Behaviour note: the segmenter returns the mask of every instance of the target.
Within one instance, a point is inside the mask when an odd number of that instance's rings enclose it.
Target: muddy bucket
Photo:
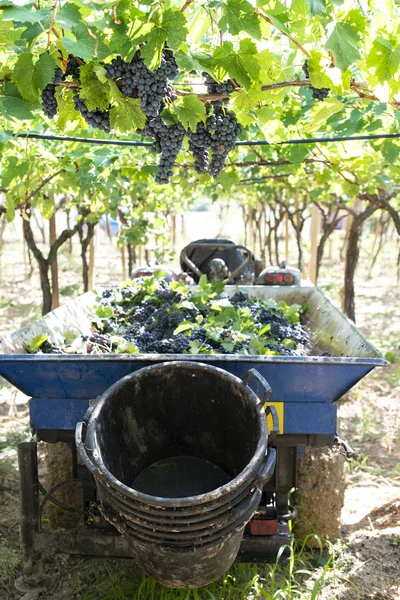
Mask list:
[[[252,368],[245,382],[221,369],[197,362],[175,361],[147,367],[123,378],[100,396],[86,414],[84,422],[77,425],[76,439],[79,452],[95,479],[103,515],[127,540],[138,563],[146,573],[164,585],[182,588],[196,588],[210,583],[225,573],[236,559],[245,526],[258,508],[264,483],[272,476],[275,465],[275,450],[268,447],[268,428],[263,404],[269,391],[268,383]],[[253,376],[262,387],[261,400],[246,382]],[[274,411],[274,431],[278,428]]]

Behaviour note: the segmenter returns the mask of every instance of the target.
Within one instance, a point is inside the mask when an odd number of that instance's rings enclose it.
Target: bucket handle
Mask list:
[[[270,447],[268,451],[267,459],[263,467],[255,480],[255,484],[258,489],[262,490],[265,484],[269,481],[273,474],[275,469],[276,463],[276,448]]]
[[[249,387],[249,384],[252,378],[255,378],[261,386],[263,390],[262,398],[258,392],[258,388],[256,393],[263,403],[267,402],[272,390],[271,387],[265,378],[255,369],[251,368],[248,372],[246,376],[243,380],[243,383]]]
[[[269,443],[270,443],[274,440],[276,436],[279,432],[280,427],[278,414],[275,406],[266,404],[272,391],[271,387],[265,378],[255,369],[251,368],[248,372],[246,376],[243,380],[243,383],[249,387],[249,383],[253,377],[260,385],[264,393],[260,394],[258,388],[256,393],[260,399],[263,403],[263,406],[267,416],[271,415],[273,423],[272,430],[268,433]]]
[[[82,422],[78,422],[76,426],[75,433],[75,443],[85,464],[89,471],[93,473],[95,470],[94,466],[89,457],[86,451],[85,444],[82,437],[86,437],[87,421]]]

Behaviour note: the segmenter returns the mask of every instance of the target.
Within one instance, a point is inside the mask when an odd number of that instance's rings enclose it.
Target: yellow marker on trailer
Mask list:
[[[265,410],[267,406],[274,406],[277,412],[279,420],[279,429],[278,433],[283,435],[284,427],[284,402],[267,402],[263,405]],[[273,428],[273,418],[271,414],[267,415],[268,431],[269,434]]]

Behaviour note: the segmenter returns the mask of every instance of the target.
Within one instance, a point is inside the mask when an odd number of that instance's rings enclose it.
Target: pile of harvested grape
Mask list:
[[[240,291],[229,297],[224,291],[224,284],[207,281],[205,275],[201,278],[198,286],[191,289],[181,282],[168,282],[160,276],[136,279],[119,287],[111,287],[101,292],[97,297],[92,316],[92,332],[90,336],[68,334],[62,345],[54,345],[46,335],[35,338],[27,348],[28,352],[57,353],[81,353],[96,354],[100,353],[215,354],[276,355],[304,355],[309,353],[311,344],[309,331],[300,323],[305,307],[252,297]]]

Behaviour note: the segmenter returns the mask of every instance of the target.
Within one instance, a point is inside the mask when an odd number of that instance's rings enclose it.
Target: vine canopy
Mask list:
[[[107,135],[135,137],[149,122],[148,105],[136,93],[127,91],[119,74],[117,58],[124,64],[132,64],[139,48],[141,62],[153,72],[159,70],[166,52],[171,51],[180,73],[171,75],[171,88],[161,104],[160,113],[166,126],[181,124],[186,131],[195,131],[199,123],[205,124],[212,103],[224,103],[224,110],[232,110],[239,125],[231,126],[242,140],[267,139],[272,144],[296,138],[334,132],[344,135],[362,132],[397,132],[400,104],[400,21],[398,4],[390,0],[178,0],[133,2],[129,0],[108,1],[84,0],[0,0],[0,124],[4,143],[13,134],[26,131],[80,132],[94,124],[94,114],[108,115],[101,125]],[[54,113],[49,120],[42,112],[43,94],[49,85],[54,85]],[[291,163],[300,164],[309,154],[310,148],[286,147],[285,152]],[[385,151],[385,160],[392,164],[397,156],[397,142],[387,141],[374,147]],[[240,149],[242,159],[254,154],[254,148]],[[269,157],[274,150],[266,148],[256,155],[260,158]],[[210,75],[215,84],[205,85],[204,74]],[[76,62],[75,76],[71,65],[71,56]]]

